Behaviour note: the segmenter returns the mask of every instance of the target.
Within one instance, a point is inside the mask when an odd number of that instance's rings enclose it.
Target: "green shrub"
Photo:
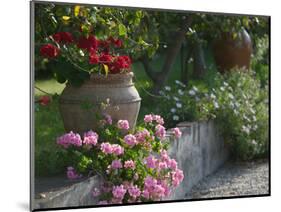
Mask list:
[[[268,87],[261,88],[260,81],[252,71],[246,72],[243,70],[234,70],[229,73],[224,75],[217,74],[211,88],[203,84],[199,86],[191,86],[187,88],[177,81],[174,87],[167,87],[160,93],[164,96],[161,106],[162,114],[168,122],[166,126],[173,126],[177,123],[183,121],[193,121],[215,119],[222,135],[230,147],[234,157],[241,159],[250,159],[263,156],[268,152]]]

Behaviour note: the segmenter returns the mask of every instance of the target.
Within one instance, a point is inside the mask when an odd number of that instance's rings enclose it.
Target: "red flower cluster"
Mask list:
[[[92,51],[96,51],[98,47],[98,40],[94,37],[96,36],[91,35],[89,36],[88,37],[88,38],[84,36],[81,36],[79,39],[77,44],[78,48],[86,49],[90,52]]]
[[[130,69],[131,63],[131,58],[130,60],[129,56],[118,56],[114,59],[113,63],[110,64],[110,73],[114,74],[119,73],[120,73],[121,70],[126,70]]]
[[[40,54],[45,57],[50,58],[50,59],[58,56],[60,49],[55,46],[51,44],[47,44],[43,45],[40,49]]]
[[[59,43],[70,43],[74,42],[74,40],[72,34],[68,32],[59,32],[53,35],[52,36],[55,41]]]
[[[48,96],[41,96],[38,101],[41,105],[45,106],[49,104],[51,102],[51,98]]]
[[[88,37],[84,36],[80,36],[75,43],[78,48],[87,50],[89,57],[89,64],[96,65],[100,64],[104,64],[108,65],[110,73],[114,74],[119,73],[123,71],[129,71],[131,66],[131,59],[127,56],[119,56],[110,54],[110,48],[113,47],[118,48],[122,47],[123,43],[121,39],[116,39],[110,36],[110,37],[104,40],[99,40],[93,35],[89,35]],[[40,52],[42,56],[49,58],[53,58],[58,56],[60,49],[55,46],[51,44],[46,44],[41,47]],[[70,32],[59,32],[51,36],[58,43],[67,44],[74,43],[75,40]]]
[[[98,64],[100,60],[99,61],[99,56],[94,52],[90,52],[89,59],[89,63],[92,64]]]
[[[110,54],[102,53],[99,58],[100,63],[105,64],[111,64],[113,58],[112,57]]]

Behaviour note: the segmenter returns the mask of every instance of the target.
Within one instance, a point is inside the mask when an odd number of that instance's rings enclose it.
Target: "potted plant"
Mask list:
[[[104,113],[111,116],[114,121],[121,119],[127,119],[132,128],[135,126],[140,106],[141,99],[132,81],[133,75],[131,71],[131,58],[127,55],[123,55],[118,51],[122,46],[122,40],[111,36],[104,39],[98,39],[91,32],[86,34],[82,31],[75,34],[63,31],[49,36],[49,42],[41,46],[40,53],[43,57],[53,60],[53,70],[59,83],[66,83],[66,86],[61,95],[59,101],[60,111],[66,131],[84,132],[90,129],[95,129],[98,123],[96,118]]]
[[[214,58],[217,65],[219,72],[223,73],[233,68],[244,68],[249,69],[250,65],[252,50],[252,42],[250,36],[243,27],[241,30],[234,33],[228,32],[222,32],[218,38],[214,40],[213,46]]]

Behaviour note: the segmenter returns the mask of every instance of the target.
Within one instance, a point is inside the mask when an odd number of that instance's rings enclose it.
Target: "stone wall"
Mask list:
[[[177,140],[171,140],[171,145],[169,151],[170,156],[178,161],[178,165],[184,172],[185,177],[183,181],[180,186],[176,189],[170,197],[169,200],[184,199],[187,192],[202,179],[206,176],[212,173],[217,170],[220,166],[224,164],[228,157],[228,150],[224,143],[223,139],[219,135],[218,131],[215,126],[214,121],[205,121],[203,122],[184,122],[179,124],[178,126],[181,130],[183,134],[181,138]]]
[[[189,190],[201,180],[201,179],[217,170],[228,158],[228,150],[226,147],[215,126],[214,121],[207,121],[203,122],[184,122],[179,124],[178,126],[183,133],[181,138],[176,140],[171,137],[168,129],[168,135],[171,145],[169,151],[170,156],[178,161],[178,165],[184,172],[185,178],[178,188],[172,192],[172,194],[167,200],[180,200],[184,199]],[[53,191],[42,192],[36,195],[36,199],[33,203],[33,208],[51,208],[64,207],[79,206],[92,205],[96,204],[96,200],[91,196],[91,189],[95,186],[99,186],[99,177],[95,176],[72,185],[62,187]],[[40,181],[37,185],[40,186]]]

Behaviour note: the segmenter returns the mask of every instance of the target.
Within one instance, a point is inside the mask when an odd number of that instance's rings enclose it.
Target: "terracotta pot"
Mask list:
[[[220,38],[214,41],[213,49],[215,61],[217,65],[219,72],[224,73],[235,67],[241,68],[244,67],[249,70],[251,56],[252,52],[252,43],[251,39],[249,35],[245,29],[242,29],[238,34],[237,38],[233,39],[232,35],[229,33],[223,33]]]
[[[91,129],[95,129],[98,125],[96,114],[100,114],[105,113],[111,115],[114,123],[121,119],[125,119],[129,121],[130,129],[134,128],[136,123],[141,103],[141,99],[132,81],[133,74],[132,72],[127,74],[116,74],[107,76],[96,74],[92,74],[89,80],[84,83],[81,87],[74,87],[70,85],[66,86],[61,95],[59,101],[60,112],[63,120],[65,130],[81,133]],[[100,107],[102,103],[107,103],[109,100],[109,104],[105,109]]]

